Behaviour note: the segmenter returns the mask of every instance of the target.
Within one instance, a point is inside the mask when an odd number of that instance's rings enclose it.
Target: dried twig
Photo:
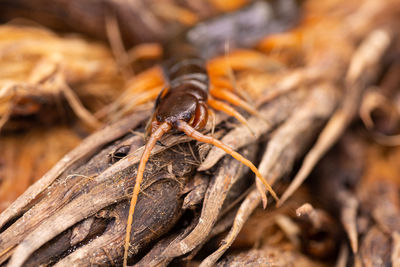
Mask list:
[[[282,196],[280,200],[279,205],[285,202],[301,184],[307,177],[315,165],[321,157],[336,141],[340,137],[347,126],[357,113],[363,91],[365,88],[365,82],[373,80],[377,73],[380,66],[379,62],[388,48],[391,42],[390,32],[383,29],[372,32],[361,45],[353,57],[350,64],[349,70],[346,77],[346,85],[347,91],[342,106],[332,117],[325,128],[321,133],[315,145],[305,158],[303,164],[290,186]]]

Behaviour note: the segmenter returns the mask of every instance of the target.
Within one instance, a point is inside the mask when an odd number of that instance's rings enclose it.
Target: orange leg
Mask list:
[[[212,3],[213,6],[219,10],[225,12],[230,12],[238,9],[242,7],[247,4],[248,4],[249,1],[247,0],[232,0],[228,1],[224,0],[209,0],[208,2]]]
[[[130,242],[130,237],[132,228],[133,216],[138,197],[140,190],[140,186],[142,181],[145,168],[147,162],[150,156],[151,152],[155,145],[158,140],[167,132],[171,129],[171,125],[165,122],[160,124],[158,128],[153,132],[147,142],[142,155],[140,161],[137,173],[135,184],[132,195],[127,223],[126,235],[125,237],[124,252],[123,267],[127,266],[128,253]]]
[[[282,64],[277,61],[273,60],[264,54],[253,50],[237,50],[227,55],[214,58],[208,62],[207,67],[207,71],[213,75],[221,75],[223,76],[229,74],[229,72],[235,71],[252,69],[259,70],[274,69],[281,68]]]
[[[211,72],[209,75],[210,80],[210,84],[214,87],[218,88],[222,88],[233,92],[244,99],[249,101],[251,100],[249,96],[242,90],[238,90],[235,79],[233,71],[231,71],[226,75],[229,77],[221,76],[214,76]]]
[[[211,135],[214,135],[216,123],[216,116],[213,110],[212,109],[208,109],[209,117],[212,117],[211,133]]]
[[[210,75],[209,74],[210,78],[210,84],[218,88],[223,88],[227,89],[231,91],[234,91],[234,87],[229,79],[225,78],[226,77],[222,77]]]
[[[129,113],[133,110],[138,106],[145,103],[155,99],[158,95],[162,89],[161,87],[157,87],[155,88],[145,92],[140,93],[136,96],[133,98],[127,99],[122,102],[130,101],[126,103],[119,103],[121,107],[120,110],[113,112],[116,113],[111,115],[113,120],[119,119],[120,118]]]
[[[290,32],[282,33],[271,35],[260,41],[257,47],[263,51],[268,52],[279,49],[296,48],[294,47],[302,45],[303,41],[303,34],[299,31],[294,31]]]
[[[254,134],[254,133],[248,124],[247,120],[238,112],[233,108],[227,104],[223,102],[210,98],[209,98],[207,102],[209,106],[215,109],[223,112],[231,116],[236,118],[237,120],[243,124]]]
[[[162,86],[158,86],[138,94],[132,99],[127,103],[130,107],[140,105],[152,100],[156,99],[157,97],[160,93],[163,88]]]
[[[125,89],[121,95],[113,102],[96,113],[95,116],[98,118],[103,118],[111,114],[116,113],[116,111],[121,109],[125,110],[133,108],[131,106],[125,107],[130,101],[137,105],[156,98],[161,89],[164,84],[164,79],[163,74],[161,68],[158,66],[147,70],[139,74],[129,81],[128,81]],[[134,99],[138,98],[138,100]]]
[[[177,128],[182,131],[188,136],[200,142],[211,144],[223,150],[228,154],[250,168],[257,177],[264,185],[276,201],[280,201],[272,188],[269,184],[254,165],[253,163],[225,144],[218,140],[212,137],[204,135],[197,131],[193,128],[187,123],[181,120],[177,124]],[[266,204],[266,199],[264,191],[260,190],[261,197],[263,195],[264,207]]]
[[[149,69],[139,74],[129,81],[127,83],[127,87],[126,92],[123,94],[130,94],[142,92],[153,88],[159,86],[161,86],[165,83],[163,73],[161,67],[157,66]]]
[[[128,51],[128,59],[129,63],[136,62],[137,60],[144,59],[154,59],[161,58],[162,54],[163,54],[162,47],[160,44],[156,43],[145,43],[143,44],[138,44]]]
[[[259,115],[258,114],[257,110],[256,110],[245,101],[233,93],[225,89],[219,88],[217,88],[213,86],[211,86],[210,90],[210,94],[216,98],[227,101],[228,102],[232,104],[242,108],[251,114],[255,115]]]

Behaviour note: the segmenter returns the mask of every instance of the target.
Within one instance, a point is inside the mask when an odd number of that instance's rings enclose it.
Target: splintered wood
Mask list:
[[[146,167],[133,219],[128,264],[136,266],[338,266],[398,266],[400,251],[400,140],[400,78],[400,7],[397,0],[375,1],[347,0],[318,1],[308,0],[300,4],[301,19],[291,30],[266,36],[253,49],[230,51],[207,60],[211,86],[219,86],[249,103],[249,109],[239,110],[242,122],[216,111],[212,112],[203,133],[218,139],[253,162],[281,199],[277,203],[261,194],[266,189],[247,167],[225,154],[222,150],[175,133],[165,135],[155,146]],[[111,49],[99,41],[88,40],[81,36],[59,35],[32,23],[28,26],[0,25],[0,209],[0,266],[98,266],[122,265],[129,206],[139,161],[144,148],[146,125],[152,115],[153,100],[166,84],[160,65],[161,43],[178,28],[195,25],[204,18],[243,7],[248,1],[183,1],[165,0],[159,7],[133,4],[124,9],[123,2],[107,1],[116,9],[95,20],[100,25],[85,25],[78,31],[109,40]],[[126,14],[142,14],[143,28],[125,25]],[[76,29],[77,18],[69,13],[72,22],[67,29]],[[60,24],[48,20],[47,26],[59,29]],[[17,10],[23,6],[33,8],[23,0],[19,0]],[[13,14],[0,12],[0,22]],[[278,1],[289,9],[293,1]],[[142,39],[153,43],[137,45]],[[98,11],[94,10],[84,16],[90,17]],[[152,29],[145,36],[144,29]],[[10,10],[9,0],[4,5]]]

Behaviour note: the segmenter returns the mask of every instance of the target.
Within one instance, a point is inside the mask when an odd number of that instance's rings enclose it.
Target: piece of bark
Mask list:
[[[201,174],[197,174],[193,179],[193,182],[189,185],[190,187],[189,192],[184,199],[183,205],[182,207],[183,209],[194,208],[194,206],[200,204],[204,197],[209,183],[209,177],[206,176]],[[186,189],[183,193],[185,193]]]
[[[179,199],[180,187],[180,183],[170,178],[166,180],[160,180],[146,188],[144,197],[139,200],[137,212],[135,213],[133,226],[135,231],[132,234],[132,244],[130,248],[132,254],[135,254],[147,245],[168,231],[176,222],[179,218],[181,213],[181,200]],[[115,212],[115,221],[109,225],[107,230],[99,237],[82,247],[77,249],[69,255],[57,262],[56,266],[64,266],[68,265],[87,266],[89,257],[91,264],[102,265],[115,264],[119,262],[118,258],[122,260],[123,250],[115,250],[116,246],[122,246],[124,241],[126,222],[129,208],[127,202],[117,205]]]
[[[398,232],[395,232],[392,236],[392,241],[393,243],[391,256],[392,266],[399,266],[400,262],[400,236]]]
[[[358,256],[361,260],[362,264],[367,267],[380,266],[390,265],[391,255],[391,246],[389,237],[387,236],[381,231],[376,227],[372,227],[368,232],[365,237],[361,242],[360,250]]]
[[[341,230],[336,221],[330,214],[325,211],[320,209],[315,209],[315,216],[314,220],[310,220],[306,217],[300,217],[298,221],[298,226],[301,230],[299,235],[301,240],[302,246],[301,245],[302,250],[305,254],[317,259],[326,260],[332,257],[337,251],[339,242],[341,235]]]
[[[279,248],[271,247],[266,246],[261,249],[255,249],[240,253],[236,255],[229,256],[215,266],[221,267],[225,267],[254,266],[261,266],[265,267],[272,266],[304,266],[317,267],[328,266],[326,265],[312,260],[307,258],[300,253],[294,250],[283,250]]]
[[[199,219],[199,215],[194,217],[189,225],[182,230],[181,228],[179,232],[168,235],[165,237],[152,247],[152,249],[138,262],[134,265],[135,267],[158,266],[163,267],[161,266],[166,266],[170,263],[171,259],[167,258],[162,255],[165,250],[170,244],[179,242],[193,230],[198,223]]]
[[[357,218],[357,213],[359,206],[359,202],[352,192],[344,189],[338,189],[341,190],[338,194],[338,199],[341,203],[341,212],[340,217],[341,221],[350,241],[351,248],[353,253],[358,253],[358,241]]]

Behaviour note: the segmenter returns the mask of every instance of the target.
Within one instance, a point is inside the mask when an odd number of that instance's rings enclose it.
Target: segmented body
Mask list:
[[[204,60],[194,55],[189,55],[184,58],[177,58],[167,61],[163,67],[164,72],[169,84],[169,86],[162,91],[156,101],[155,108],[156,120],[159,122],[167,121],[173,124],[178,120],[183,120],[189,122],[192,118],[196,120],[192,124],[194,128],[198,129],[203,128],[207,119],[207,109],[206,104],[208,99],[209,89],[209,79]]]

